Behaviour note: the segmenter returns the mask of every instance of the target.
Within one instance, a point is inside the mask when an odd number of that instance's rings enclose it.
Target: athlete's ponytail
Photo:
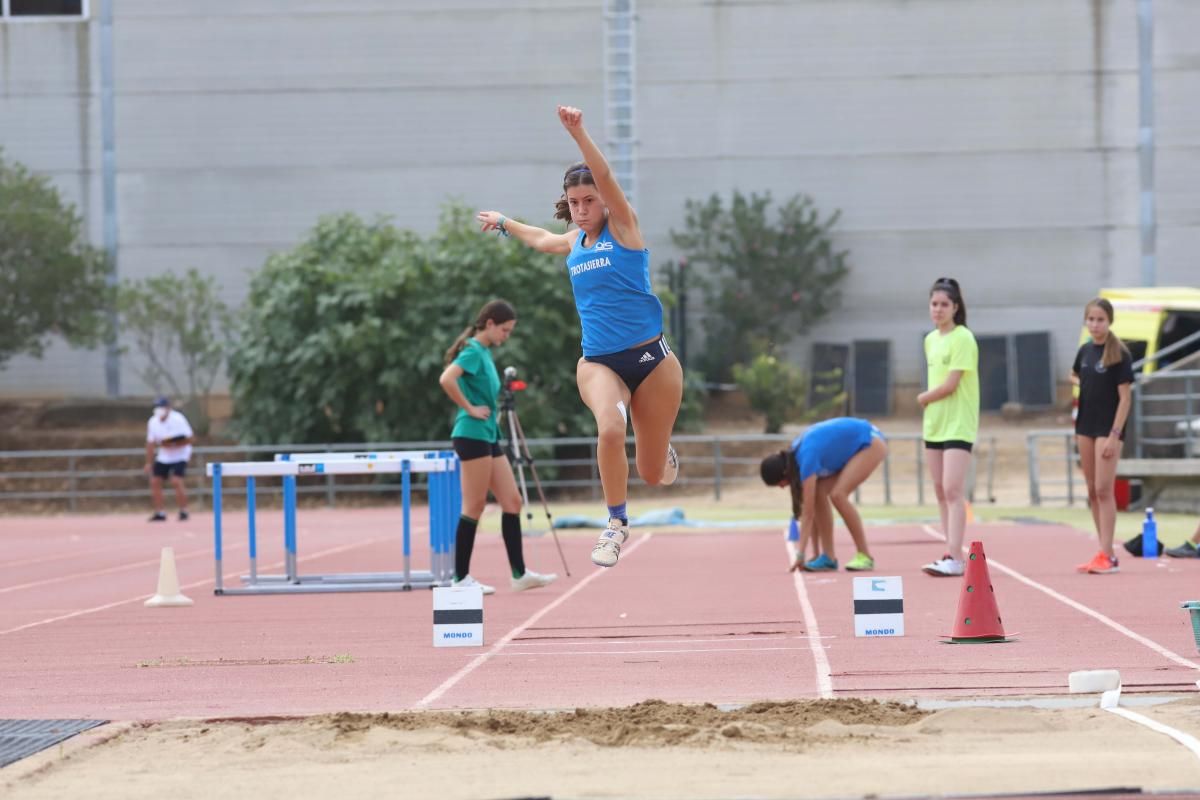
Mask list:
[[[444,359],[444,365],[450,365],[466,344],[467,340],[485,328],[489,320],[498,325],[508,322],[516,318],[515,310],[511,304],[504,300],[497,299],[489,302],[482,307],[477,314],[474,322],[465,328],[445,354]]]
[[[1128,350],[1118,336],[1110,328],[1105,343],[1101,363],[1106,368],[1119,364]],[[1093,298],[1085,307],[1085,321],[1090,308],[1098,308],[1106,317],[1110,326],[1114,322],[1115,314],[1111,302],[1103,298]]]

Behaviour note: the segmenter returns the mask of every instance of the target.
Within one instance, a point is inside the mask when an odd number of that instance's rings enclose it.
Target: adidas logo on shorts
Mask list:
[[[648,352],[644,352],[644,353],[638,362],[639,364],[644,363],[651,362],[655,361],[655,357]]]

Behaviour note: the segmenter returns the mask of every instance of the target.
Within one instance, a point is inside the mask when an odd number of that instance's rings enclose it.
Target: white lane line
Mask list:
[[[497,654],[514,639],[551,611],[573,596],[591,582],[608,571],[604,569],[597,569],[587,576],[565,593],[532,615],[519,625],[511,630],[487,651],[479,655],[417,702],[413,708],[424,708],[435,702],[458,683]],[[647,533],[623,551],[625,559],[637,549],[651,538],[652,533]]]
[[[1146,727],[1154,731],[1170,737],[1187,748],[1196,756],[1200,758],[1200,741],[1188,734],[1127,709],[1116,707],[1103,708],[1105,710]]]
[[[70,553],[51,556],[46,556],[14,561],[7,561],[0,565],[0,569],[7,569],[76,558],[82,558],[102,553],[112,552],[112,548],[98,548],[93,550],[79,551],[74,551]],[[70,543],[62,543],[66,547],[71,547]],[[121,549],[131,549],[129,546]]]
[[[816,675],[816,683],[817,693],[820,698],[830,698],[834,697],[830,665],[823,645],[815,613],[809,599],[801,571],[795,571],[792,576],[803,614],[806,628],[810,637],[810,647],[814,660]],[[785,541],[785,547],[791,555],[790,543]]]
[[[137,596],[102,605],[74,611],[69,613],[28,623],[5,630],[0,630],[1,636],[48,624],[91,614],[136,602],[143,602],[153,594],[144,593]],[[376,538],[328,549],[314,553],[305,559],[318,558],[343,552],[375,543],[394,540],[394,536],[382,536]],[[216,578],[210,578],[187,584],[181,587],[180,591],[213,584]],[[286,562],[282,560],[262,567],[265,570],[282,568]],[[236,570],[223,577],[232,580],[240,570]]]
[[[988,556],[987,562],[1011,577],[1086,615],[1091,617],[1167,659],[1194,670],[1200,670],[1200,665],[1135,632],[1105,615],[1030,578]],[[923,525],[923,530],[932,537],[940,541],[944,541],[944,537],[929,525]]]
[[[637,655],[660,654],[701,653],[725,653],[729,654],[752,653],[767,651],[785,651],[808,650],[808,647],[743,647],[739,648],[701,648],[607,651],[558,651],[542,652],[527,651],[523,652],[509,650],[501,655],[511,657],[550,656],[601,655]]]
[[[76,573],[5,587],[0,587],[0,594],[86,578],[116,573],[135,569],[139,569],[159,564],[161,554],[152,559],[124,564],[117,566],[85,572]],[[177,562],[191,559],[213,553],[211,549],[204,549],[176,555]],[[224,549],[234,551],[247,548],[249,544],[233,544]]]

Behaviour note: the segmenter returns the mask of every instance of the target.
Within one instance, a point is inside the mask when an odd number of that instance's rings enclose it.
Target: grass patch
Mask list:
[[[648,511],[676,507],[683,507],[687,519],[720,522],[774,523],[783,528],[787,523],[790,512],[786,495],[782,491],[774,504],[768,504],[756,497],[717,501],[709,497],[689,497],[665,496],[657,500],[641,498],[631,501],[630,513],[635,516]],[[1036,520],[1069,526],[1087,532],[1095,531],[1091,513],[1085,506],[997,506],[978,504],[972,508],[976,522],[1008,524],[1019,524],[1014,520]],[[938,524],[938,511],[935,505],[871,505],[859,505],[860,513],[869,524],[916,523]],[[1156,513],[1160,541],[1169,547],[1176,546],[1196,532],[1198,522],[1195,515]],[[579,515],[600,519],[605,516],[603,502],[552,503],[550,509],[555,518]],[[1121,542],[1141,532],[1144,512],[1119,512],[1117,517],[1116,538]],[[532,530],[545,529],[545,514],[538,503],[533,508]],[[484,515],[483,526],[498,530],[500,513],[494,508]]]

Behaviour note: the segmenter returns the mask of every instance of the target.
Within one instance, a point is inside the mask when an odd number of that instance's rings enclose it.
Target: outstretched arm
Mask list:
[[[496,211],[480,211],[476,216],[483,232],[501,231],[515,237],[524,244],[541,252],[563,255],[570,254],[574,233],[557,234],[535,226],[525,224],[509,218]]]
[[[635,214],[604,156],[583,125],[583,113],[580,109],[568,106],[559,106],[557,110],[560,121],[579,147],[582,158],[588,167],[601,198],[608,210],[609,223],[621,244],[631,249],[642,249],[644,244]]]

